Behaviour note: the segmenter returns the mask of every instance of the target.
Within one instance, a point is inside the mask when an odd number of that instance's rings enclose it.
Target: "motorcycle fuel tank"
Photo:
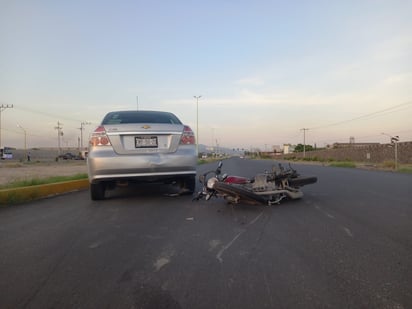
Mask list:
[[[246,184],[250,182],[248,178],[237,176],[228,176],[224,181],[225,183],[234,184]]]

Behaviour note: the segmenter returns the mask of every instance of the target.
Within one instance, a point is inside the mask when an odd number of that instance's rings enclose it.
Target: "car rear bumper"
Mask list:
[[[122,180],[143,180],[153,181],[157,179],[161,180],[168,178],[178,178],[196,174],[197,159],[196,150],[191,147],[180,147],[178,151],[171,153],[128,155],[119,155],[115,153],[111,147],[99,147],[101,148],[90,151],[87,161],[89,181],[91,183],[96,183],[101,181]]]

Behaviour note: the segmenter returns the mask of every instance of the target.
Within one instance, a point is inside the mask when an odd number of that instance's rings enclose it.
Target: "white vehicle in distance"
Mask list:
[[[106,189],[114,189],[118,183],[133,182],[147,182],[178,183],[183,191],[191,193],[195,190],[197,158],[194,133],[189,126],[185,125],[172,113],[155,111],[115,111],[107,114],[100,124],[91,135],[87,162],[91,196],[91,200],[101,200],[105,198]]]

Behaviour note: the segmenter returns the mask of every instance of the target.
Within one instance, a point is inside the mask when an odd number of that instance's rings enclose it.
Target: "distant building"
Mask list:
[[[280,146],[278,145],[273,145],[272,148],[273,152],[276,153],[282,153],[282,150]]]
[[[283,147],[283,153],[286,154],[293,153],[295,149],[295,147],[293,145],[289,144],[284,144]]]

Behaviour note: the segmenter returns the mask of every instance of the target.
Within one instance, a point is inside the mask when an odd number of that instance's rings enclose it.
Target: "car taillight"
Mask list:
[[[93,146],[110,146],[111,144],[106,134],[105,128],[103,126],[99,126],[91,135],[90,141],[90,145]]]
[[[193,132],[189,126],[184,126],[184,128],[182,136],[180,142],[180,144],[188,145],[192,145],[195,144],[195,137]]]

